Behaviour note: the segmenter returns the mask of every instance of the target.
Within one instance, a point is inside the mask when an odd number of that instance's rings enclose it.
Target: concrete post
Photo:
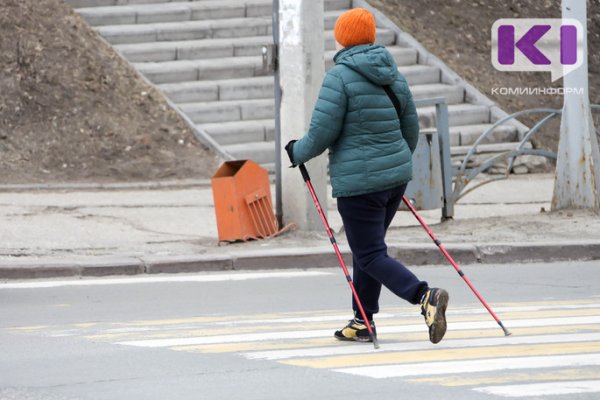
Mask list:
[[[282,95],[280,113],[282,167],[281,172],[283,219],[285,223],[295,222],[302,230],[323,230],[322,223],[300,173],[297,169],[290,169],[286,153],[283,148],[290,140],[299,138],[307,132],[314,107],[324,75],[324,0],[279,0],[279,76]],[[326,155],[322,155],[306,164],[313,186],[325,212],[327,208],[327,166]]]
[[[589,100],[588,89],[587,38],[586,2],[579,0],[562,0],[562,17],[577,19],[583,25],[583,63],[580,67],[564,76],[564,87],[565,91],[555,181],[552,209],[577,208],[600,208],[600,157],[597,138],[594,129]]]

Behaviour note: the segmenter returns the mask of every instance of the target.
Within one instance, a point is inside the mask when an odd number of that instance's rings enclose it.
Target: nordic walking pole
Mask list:
[[[300,171],[314,202],[318,213],[325,227],[336,254],[352,292],[354,298],[359,308],[359,310],[367,328],[375,349],[379,349],[379,345],[372,329],[366,315],[355,288],[336,241],[332,231],[329,225],[326,217],[322,209],[313,187],[307,170],[304,164],[300,164],[299,167]]]
[[[460,268],[435,236],[431,230],[417,213],[414,207],[406,196],[403,196],[403,200],[409,209],[427,232],[431,238],[458,273],[495,320],[497,322],[504,332],[505,336],[512,335],[504,326],[496,314],[492,310],[485,300],[481,296],[468,279]]]

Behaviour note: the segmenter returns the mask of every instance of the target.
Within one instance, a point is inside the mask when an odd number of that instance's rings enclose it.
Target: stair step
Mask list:
[[[477,139],[488,129],[494,125],[490,124],[474,124],[472,125],[466,125],[452,126],[449,128],[450,140],[450,146],[468,146],[474,144]],[[518,132],[515,126],[508,125],[502,125],[495,128],[493,132],[481,143],[485,144],[503,142],[513,142],[518,140]],[[424,133],[436,132],[436,128],[428,128],[421,130]]]
[[[184,103],[179,105],[180,109],[189,116],[194,123],[199,124],[234,121],[264,119],[269,119],[274,118],[274,103],[273,99],[254,99],[250,100],[235,100],[214,102],[196,103]]]
[[[414,99],[426,99],[438,97],[444,97],[448,105],[463,103],[464,99],[464,87],[457,85],[451,85],[440,83],[433,84],[415,85],[410,88]]]
[[[157,23],[100,26],[95,29],[111,44],[138,43],[164,41],[170,41],[193,40],[215,38],[227,38],[268,35],[272,35],[271,22],[269,18],[230,18],[232,19]]]
[[[267,76],[263,77],[246,78],[238,79],[214,80],[174,83],[158,85],[159,89],[163,91],[171,100],[177,103],[217,101],[252,99],[273,99],[274,95],[274,80],[273,76]]]
[[[80,9],[81,8],[114,7],[124,7],[133,5],[165,4],[182,2],[182,0],[66,0],[66,2],[74,8]],[[351,8],[352,0],[324,0],[325,10],[347,9]],[[227,2],[236,3],[255,3],[259,5],[264,5],[267,1],[272,8],[272,2],[269,0],[223,0],[219,2],[223,4]],[[187,0],[187,2],[198,3],[207,3],[213,0]],[[252,12],[253,8],[250,9]]]
[[[461,104],[453,104],[448,106],[449,127],[456,126],[478,124],[490,123],[490,110],[488,106],[482,105],[477,105],[466,103]],[[435,127],[436,122],[435,107],[431,106],[426,107],[418,107],[417,109],[420,125],[423,128]]]
[[[154,42],[135,44],[128,44],[116,45],[115,48],[126,58],[131,62],[154,62],[167,61],[186,60],[243,56],[256,56],[261,55],[263,46],[270,44],[274,41],[271,36],[258,36],[254,37],[214,39],[162,42]]]
[[[78,9],[82,8],[95,7],[104,7],[123,6],[139,4],[155,4],[176,2],[181,0],[64,0],[72,7]],[[191,1],[207,1],[205,0],[188,0]]]
[[[126,24],[141,24],[167,22],[217,19],[236,18],[242,18],[246,17],[247,7],[245,3],[226,3],[222,1],[205,1],[201,2],[176,2],[163,4],[126,6],[98,7],[83,8],[77,10],[91,26],[121,25]]]
[[[260,56],[262,52],[262,47],[273,43],[272,36],[264,35],[235,38],[209,39],[196,40],[152,42],[142,43],[116,44],[115,48],[127,59],[131,62],[152,62],[171,61],[189,59],[202,59],[241,56]],[[384,29],[377,29],[377,43],[388,46],[395,43],[395,34],[392,30]],[[333,31],[326,31],[324,35],[325,41],[325,50],[335,50]],[[416,61],[416,49],[414,52]]]
[[[143,74],[152,82],[156,84],[201,80],[222,79],[240,77],[251,77],[264,75],[262,59],[259,57],[233,57],[229,58],[200,60],[189,60],[173,61],[158,63],[138,63],[134,64],[137,70]]]
[[[324,4],[325,10],[325,11],[338,10],[347,10],[351,8],[352,8],[352,0],[325,0]]]
[[[485,144],[503,142],[514,142],[519,140],[519,134],[516,126],[508,125],[502,125],[495,128],[481,143]],[[484,124],[482,125],[473,125],[464,127],[460,133],[461,140],[460,143],[461,146],[469,145],[473,145],[483,132],[492,127],[492,124]]]
[[[486,144],[504,142],[514,142],[519,140],[518,130],[515,126],[509,125],[502,125],[495,128],[487,138],[482,141],[482,144]],[[473,145],[475,142],[485,131],[493,126],[492,124],[474,124],[476,125],[465,126],[460,129],[460,146],[466,146]]]
[[[497,153],[507,152],[509,151],[516,150],[517,144],[513,142],[511,143],[498,143],[486,144],[478,145],[474,154]],[[464,156],[471,150],[472,146],[458,146],[454,147],[451,147],[451,156]],[[527,144],[523,147],[528,149],[532,148],[531,143],[525,143]]]
[[[108,25],[112,25],[137,24],[137,12],[134,7],[120,6],[121,7],[109,6],[102,6],[98,7],[77,8],[77,11],[86,21],[90,25],[94,27]]]
[[[264,119],[260,120],[254,120],[200,124],[196,126],[203,130],[213,137],[220,145],[238,144],[251,142],[272,141],[275,139],[275,123],[274,119]]]
[[[184,82],[161,84],[157,85],[157,88],[161,90],[170,100],[176,103],[202,102],[215,101],[219,101],[219,87],[217,83],[219,81],[194,81],[190,82]]]
[[[74,8],[90,7],[94,7],[113,6],[116,4],[116,0],[65,0],[65,2]]]
[[[250,159],[260,164],[273,163],[275,158],[275,144],[273,140],[268,142],[259,142],[236,144],[223,146],[224,150],[230,154],[236,159]]]
[[[441,79],[441,73],[439,68],[434,66],[424,65],[414,64],[416,65],[402,65],[398,67],[399,72],[404,76],[411,87],[414,85],[424,84],[439,83]],[[393,47],[387,49],[395,49]]]
[[[210,0],[211,1],[183,2],[175,2],[159,4],[151,4],[120,6],[111,6],[79,8],[78,13],[92,26],[100,26],[172,22],[210,20],[238,18],[272,17],[272,0],[236,0],[220,1]],[[326,10],[324,14],[324,24],[326,29],[333,29],[337,19],[344,9],[335,8],[337,3],[325,0]]]

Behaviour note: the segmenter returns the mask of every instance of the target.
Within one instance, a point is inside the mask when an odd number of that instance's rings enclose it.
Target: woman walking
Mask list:
[[[329,148],[329,168],[333,192],[345,229],[347,239],[353,255],[353,281],[368,320],[363,320],[356,303],[353,298],[354,318],[333,335],[340,340],[371,341],[366,323],[376,332],[373,317],[379,310],[379,300],[382,284],[401,298],[413,304],[420,304],[428,328],[431,342],[438,343],[446,332],[445,312],[449,297],[444,289],[430,288],[427,282],[420,280],[400,262],[388,256],[385,235],[403,197],[407,183],[412,179],[412,156],[417,144],[419,129],[416,108],[406,80],[399,72],[392,56],[383,46],[375,45],[376,27],[373,15],[367,9],[355,8],[344,13],[337,20],[334,31],[338,53],[334,57],[335,66],[327,72],[313,113],[309,130],[300,140],[288,142],[286,149],[293,166],[303,164]],[[398,98],[399,112],[395,107],[392,97]]]

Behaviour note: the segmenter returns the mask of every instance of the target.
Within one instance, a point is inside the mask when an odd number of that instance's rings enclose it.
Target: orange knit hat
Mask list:
[[[362,8],[355,8],[345,12],[337,19],[334,29],[336,41],[345,47],[347,47],[364,44],[374,44],[376,36],[376,26],[373,14],[366,9]]]

